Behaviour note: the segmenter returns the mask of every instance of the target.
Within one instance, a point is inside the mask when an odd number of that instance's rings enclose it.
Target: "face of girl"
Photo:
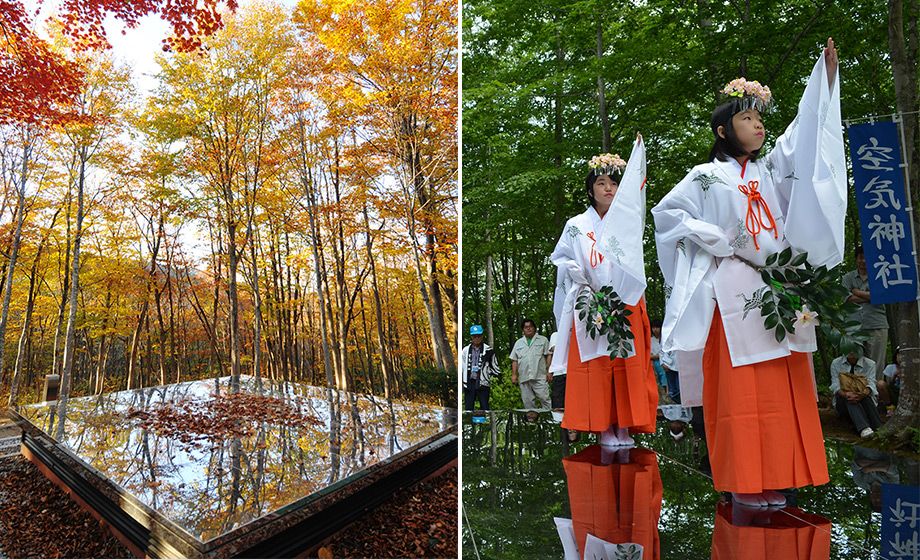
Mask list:
[[[763,125],[761,116],[758,110],[754,109],[737,113],[732,118],[732,124],[737,139],[742,148],[748,153],[750,153],[761,148],[765,139],[765,130]]]
[[[596,203],[596,209],[599,214],[603,215],[609,208],[613,200],[618,188],[618,183],[607,175],[601,175],[596,180],[593,187],[593,197]]]

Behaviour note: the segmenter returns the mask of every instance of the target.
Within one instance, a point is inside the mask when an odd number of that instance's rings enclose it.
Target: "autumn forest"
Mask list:
[[[9,45],[0,65],[33,74],[24,78],[11,73],[0,95],[0,170],[3,186],[0,202],[0,397],[23,405],[40,399],[46,374],[60,374],[62,398],[220,376],[254,375],[453,406],[456,381],[454,347],[457,319],[457,5],[450,0],[388,0],[371,4],[304,0],[295,6],[267,3],[209,5],[208,11],[165,17],[175,28],[157,55],[156,87],[146,92],[138,87],[132,71],[100,35],[100,18],[118,2],[88,2],[89,9],[65,5],[41,38],[25,29],[26,12],[15,13],[16,3],[0,5]],[[35,91],[16,91],[16,77],[36,83]],[[130,3],[157,12],[160,2]],[[138,14],[114,14],[130,24]]]

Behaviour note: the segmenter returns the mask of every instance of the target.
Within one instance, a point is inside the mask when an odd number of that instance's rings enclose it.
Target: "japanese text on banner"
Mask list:
[[[912,254],[912,243],[909,217],[904,186],[897,127],[893,121],[851,125],[848,130],[855,188],[863,244],[865,252],[872,305],[911,301],[917,299],[917,273]]]

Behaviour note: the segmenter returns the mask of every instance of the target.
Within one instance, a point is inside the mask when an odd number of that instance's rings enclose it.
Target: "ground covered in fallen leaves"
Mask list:
[[[0,459],[0,558],[133,558],[132,554],[108,532],[105,526],[83,510],[22,456]],[[458,558],[457,531],[458,491],[457,468],[453,467],[443,474],[401,492],[336,536],[320,552],[320,558]]]
[[[132,554],[110,534],[105,526],[86,512],[64,492],[44,477],[39,470],[21,456],[0,459],[0,555],[12,558],[133,558]]]
[[[453,467],[442,474],[398,493],[390,501],[371,511],[334,537],[329,544],[321,548],[312,558],[458,558],[457,530],[458,494],[458,469]]]

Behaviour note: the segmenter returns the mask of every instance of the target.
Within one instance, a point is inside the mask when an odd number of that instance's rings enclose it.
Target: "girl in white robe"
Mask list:
[[[618,171],[608,174],[609,169],[599,174],[591,171],[586,180],[586,190],[591,206],[583,213],[568,220],[551,258],[558,269],[554,308],[559,333],[550,372],[566,370],[566,401],[562,427],[583,432],[601,432],[601,445],[630,445],[634,443],[629,433],[654,433],[658,394],[650,359],[650,327],[644,301],[645,277],[642,240],[645,212],[645,151],[640,135],[621,178]],[[577,296],[587,289],[596,291],[605,286],[612,287],[631,312],[628,318],[634,338],[628,358],[611,359],[606,336],[591,338],[575,307]]]
[[[653,210],[659,263],[670,293],[662,333],[662,350],[678,350],[684,406],[702,405],[715,489],[732,492],[736,502],[759,506],[785,503],[785,499],[773,490],[827,483],[828,475],[810,355],[815,348],[814,325],[800,326],[780,343],[764,326],[759,307],[764,284],[759,273],[734,255],[761,267],[769,255],[791,247],[794,254],[807,251],[810,264],[834,266],[842,261],[847,182],[840,118],[836,52],[831,39],[813,70],[795,118],[767,156],[758,158],[765,134],[758,109],[770,104],[769,90],[749,82],[743,95],[716,108],[711,123],[716,140],[709,162],[695,167]]]

